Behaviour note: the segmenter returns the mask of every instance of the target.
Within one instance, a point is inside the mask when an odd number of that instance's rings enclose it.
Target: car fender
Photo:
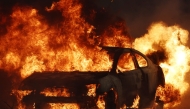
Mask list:
[[[108,74],[108,75],[100,79],[99,80],[99,85],[97,89],[98,94],[99,93],[101,93],[108,92],[112,87],[117,93],[117,100],[116,100],[118,105],[116,106],[121,107],[123,104],[123,91],[121,81],[118,77],[118,76],[110,74]]]

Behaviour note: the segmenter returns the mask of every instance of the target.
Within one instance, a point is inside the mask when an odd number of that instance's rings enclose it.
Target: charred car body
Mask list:
[[[35,103],[35,108],[41,108],[43,103],[75,103],[79,104],[81,108],[87,108],[96,107],[97,95],[104,95],[106,91],[105,100],[105,109],[118,109],[124,105],[131,106],[135,97],[139,95],[140,99],[138,108],[148,108],[153,107],[155,100],[155,95],[157,87],[160,85],[164,87],[165,81],[164,75],[160,66],[156,65],[146,56],[140,52],[136,50],[131,48],[109,47],[102,47],[103,49],[108,51],[108,54],[112,55],[113,62],[111,71],[87,72],[78,72],[80,71],[66,72],[55,71],[53,72],[36,72],[31,75],[24,80],[22,82],[20,86],[19,90],[33,90],[30,94],[23,97],[22,101],[27,105]],[[68,89],[71,95],[67,97],[53,97],[45,96],[40,92],[47,88],[64,88]],[[86,85],[90,84],[96,84],[96,97],[87,96],[87,89]]]

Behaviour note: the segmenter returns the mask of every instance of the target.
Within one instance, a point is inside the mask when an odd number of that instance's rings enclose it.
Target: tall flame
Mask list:
[[[0,64],[0,68],[5,69],[8,71],[20,70],[20,74],[22,78],[24,78],[30,75],[35,71],[54,70],[66,71],[77,70],[89,70],[93,71],[102,70],[108,70],[111,66],[111,61],[105,51],[101,51],[101,48],[94,44],[95,42],[90,37],[93,26],[89,25],[80,15],[81,11],[81,3],[75,2],[68,0],[62,0],[58,2],[53,3],[51,7],[46,9],[48,13],[52,11],[57,11],[61,12],[63,21],[55,24],[49,25],[47,20],[37,12],[39,11],[29,6],[15,6],[11,15],[11,23],[7,27],[7,32],[4,36],[0,37],[0,42],[1,44],[0,49],[1,55]]]

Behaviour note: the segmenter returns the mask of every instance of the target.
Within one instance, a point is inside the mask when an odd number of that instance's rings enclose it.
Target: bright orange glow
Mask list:
[[[181,97],[180,94],[179,89],[177,89],[173,86],[175,85],[170,84],[166,84],[165,88],[161,87],[158,87],[156,95],[159,96],[160,96],[160,100],[164,101],[166,109],[167,108],[172,107],[176,107],[175,106],[180,104]]]
[[[100,95],[102,96],[98,96],[97,107],[100,109],[105,109],[105,105],[104,96]]]
[[[148,33],[141,37],[135,39],[134,43],[132,43],[126,31],[125,22],[122,21],[114,22],[107,27],[100,36],[94,34],[95,27],[87,22],[81,16],[82,4],[77,1],[67,0],[62,0],[53,3],[51,6],[44,9],[48,13],[55,11],[61,12],[61,20],[56,24],[53,20],[50,24],[46,17],[47,16],[40,15],[39,10],[29,6],[14,6],[10,15],[10,20],[9,25],[6,26],[7,32],[0,37],[0,69],[4,69],[9,72],[13,72],[18,74],[23,79],[29,76],[36,71],[40,72],[47,71],[108,71],[111,69],[112,61],[105,50],[102,50],[101,46],[133,47],[138,50],[147,55],[160,50],[164,50],[167,59],[159,63],[164,72],[166,81],[166,88],[159,87],[157,93],[165,103],[165,108],[175,107],[180,104],[181,100],[189,85],[184,79],[186,75],[186,73],[190,71],[189,62],[190,64],[190,48],[186,47],[189,35],[188,31],[177,25],[169,26],[161,22],[152,24],[148,30]],[[69,97],[70,93],[65,89],[60,89],[56,90],[52,89],[45,89],[41,94],[48,96],[62,96]],[[79,109],[78,104],[50,103],[50,108],[55,109]],[[29,94],[32,91],[17,91],[13,90],[13,94],[17,96],[19,109],[24,109],[25,107],[21,102],[22,97]],[[124,68],[120,70],[130,70],[135,68],[130,61],[125,63],[119,60],[119,64]],[[87,95],[95,97],[96,85],[87,85],[88,91]],[[98,108],[103,109],[105,108],[105,102],[102,96],[99,96],[97,103]],[[147,62],[140,57],[138,59],[140,66],[146,66]],[[138,96],[135,100],[133,107],[137,107],[139,98]]]
[[[140,67],[143,67],[147,66],[147,60],[144,59],[146,58],[144,58],[138,54],[135,54],[137,61]]]
[[[110,60],[106,52],[96,45],[95,44],[94,39],[90,39],[90,35],[94,28],[93,26],[88,24],[84,19],[80,17],[81,9],[81,4],[79,3],[68,0],[62,0],[52,4],[51,8],[45,9],[49,11],[57,10],[61,12],[64,19],[63,21],[59,23],[59,26],[55,25],[49,25],[43,16],[39,15],[38,10],[32,8],[28,6],[24,7],[24,6],[21,7],[15,6],[11,15],[11,22],[9,26],[7,26],[8,32],[0,39],[1,47],[0,51],[3,53],[0,60],[0,68],[5,69],[8,71],[18,70],[22,78],[25,78],[32,74],[35,71],[52,71],[56,70],[63,71],[72,71],[76,70],[85,71],[96,71],[109,70],[111,67],[112,60]],[[7,46],[10,49],[6,49]]]
[[[164,71],[166,83],[166,88],[159,88],[159,94],[157,95],[162,95],[161,98],[165,103],[166,101],[165,108],[174,107],[179,104],[181,103],[179,96],[182,97],[185,92],[189,86],[189,84],[184,80],[185,76],[190,70],[189,64],[190,62],[190,49],[186,46],[188,39],[188,35],[189,35],[188,31],[183,29],[176,25],[172,26],[168,26],[161,22],[159,22],[151,25],[149,29],[147,34],[140,38],[137,38],[134,43],[134,47],[140,51],[146,54],[150,54],[153,52],[160,50],[164,50],[166,54],[165,54],[167,58],[165,61],[160,63],[160,65]],[[174,100],[170,100],[174,98],[176,99]],[[163,91],[160,90],[162,89]],[[172,94],[175,93],[177,94]]]
[[[96,95],[96,84],[89,84],[91,85],[86,85],[86,86],[88,90],[87,95],[90,96],[95,97]]]
[[[137,96],[134,100],[133,105],[132,104],[131,108],[138,108],[140,98],[137,94]]]
[[[20,75],[22,79],[26,78],[36,71],[40,72],[45,71],[77,71],[75,70],[84,71],[107,71],[111,69],[112,59],[111,61],[106,51],[102,50],[102,48],[98,45],[115,45],[125,47],[129,46],[127,34],[123,34],[122,31],[124,31],[124,22],[120,22],[109,26],[109,28],[112,32],[112,37],[108,36],[111,41],[112,42],[108,42],[107,38],[109,31],[105,30],[102,36],[91,36],[96,28],[92,25],[88,24],[81,16],[81,11],[82,5],[78,1],[66,0],[62,0],[53,3],[50,7],[46,7],[45,10],[50,13],[54,11],[60,11],[63,20],[60,20],[59,23],[53,23],[49,24],[48,20],[46,20],[46,17],[39,14],[39,10],[29,6],[23,6],[17,5],[13,7],[12,12],[10,16],[10,20],[9,25],[6,26],[8,32],[4,36],[0,37],[0,44],[1,42],[0,51],[1,52],[0,59],[0,68],[10,72],[14,71]],[[45,89],[43,94],[48,95],[53,95],[59,92],[48,92]],[[95,96],[93,88],[90,88],[88,94],[90,96]],[[59,106],[55,106],[55,104],[51,104],[51,107],[58,107],[63,104],[59,104]],[[119,27],[123,30],[113,27],[115,26]],[[17,101],[20,103],[21,98]],[[75,105],[74,108],[78,108]],[[115,42],[112,44],[110,43]],[[70,105],[67,106],[70,107]]]
[[[49,108],[54,109],[80,109],[80,107],[76,104],[75,103],[71,104],[63,103],[64,104],[58,103],[54,104],[56,103],[49,103],[51,107]]]
[[[45,89],[40,93],[46,96],[57,96],[70,97],[70,93],[69,93],[68,89],[64,88],[49,88]]]
[[[135,68],[134,63],[132,57],[130,53],[125,53],[123,54],[122,54],[118,62],[118,69],[121,71],[128,71],[136,69]]]
[[[137,95],[133,102],[133,105],[130,107],[126,107],[125,103],[124,106],[121,108],[119,109],[128,109],[132,108],[137,109],[138,107],[140,98],[139,95]]]
[[[18,104],[17,108],[18,106],[18,109],[26,109],[26,106],[22,104],[20,101],[21,101],[24,96],[28,95],[33,91],[28,90],[24,91],[14,90],[12,90],[12,94],[16,95],[18,103],[19,101],[20,103]]]

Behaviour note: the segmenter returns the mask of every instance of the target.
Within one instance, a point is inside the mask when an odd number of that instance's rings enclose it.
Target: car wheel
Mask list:
[[[113,90],[109,90],[111,91],[108,91],[106,96],[105,97],[105,109],[116,109],[116,105],[115,101],[116,97],[115,99],[115,94]]]

